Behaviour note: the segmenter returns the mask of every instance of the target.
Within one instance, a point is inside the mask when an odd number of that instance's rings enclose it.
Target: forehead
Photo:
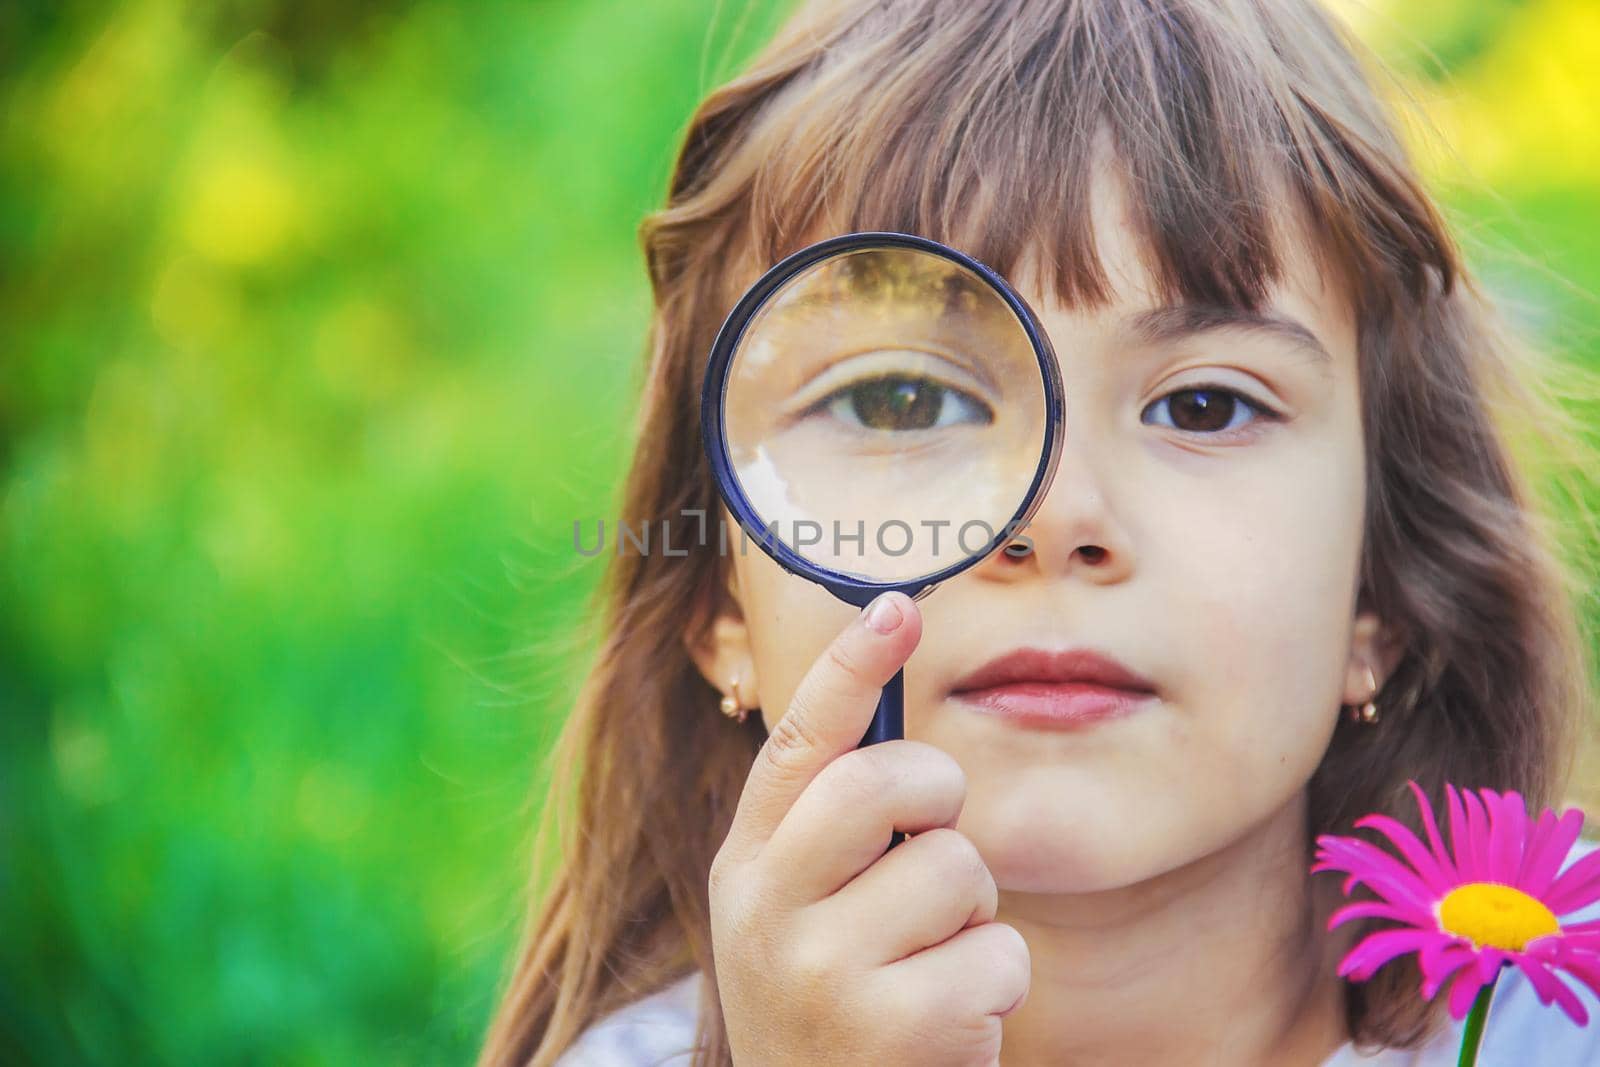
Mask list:
[[[1357,281],[1341,271],[1324,229],[1313,225],[1285,178],[1259,188],[1247,210],[1268,216],[1270,247],[1262,250],[1261,273],[1268,279],[1259,301],[1243,295],[1233,303],[1193,303],[1202,297],[1173,292],[1173,276],[1206,277],[1220,269],[1244,270],[1218,266],[1240,254],[1238,242],[1218,241],[1202,232],[1189,241],[1173,241],[1173,232],[1163,234],[1158,252],[1150,218],[1151,196],[1138,203],[1129,196],[1127,170],[1102,128],[1085,171],[1084,194],[1077,201],[1083,239],[1064,244],[1051,238],[1063,230],[1058,220],[1020,217],[1021,203],[950,216],[933,229],[909,229],[973,255],[997,269],[1038,314],[1059,347],[1062,335],[1121,326],[1118,334],[1137,340],[1160,340],[1200,323],[1209,330],[1255,313],[1300,327],[1339,366],[1356,364],[1356,304],[1348,294]],[[762,257],[758,226],[734,243],[717,283],[727,309],[775,260]],[[796,244],[768,252],[780,256],[825,239],[858,230],[907,229],[890,219],[858,218],[836,207],[815,214],[810,224],[796,231]],[[906,285],[934,304],[946,306],[969,288],[963,284],[951,285],[948,271],[937,270],[935,279],[876,277],[870,272],[860,280],[869,290],[904,297]],[[1105,277],[1097,295],[1070,295],[1062,280],[1095,272]],[[984,257],[982,249],[1001,251],[1000,260]],[[995,246],[994,227],[1008,235]],[[1199,293],[1220,291],[1214,286],[1194,286]],[[854,296],[858,279],[848,280]]]
[[[1165,337],[1211,329],[1265,327],[1293,344],[1298,339],[1309,352],[1318,347],[1333,364],[1354,368],[1357,343],[1356,316],[1350,299],[1335,272],[1320,261],[1318,242],[1308,222],[1291,208],[1287,190],[1262,191],[1264,196],[1276,196],[1280,208],[1277,216],[1279,272],[1258,308],[1176,302],[1164,292],[1149,262],[1153,253],[1143,240],[1126,184],[1111,158],[1103,154],[1091,174],[1089,209],[1093,251],[1107,280],[1105,302],[1066,304],[1045,281],[1041,261],[1046,252],[1037,242],[1027,247],[1008,279],[1051,330],[1112,330],[1144,340],[1159,341]]]

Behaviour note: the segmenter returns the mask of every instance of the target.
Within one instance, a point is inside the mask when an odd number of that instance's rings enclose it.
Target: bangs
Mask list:
[[[776,91],[740,153],[752,153],[747,246],[767,265],[818,237],[856,230],[898,230],[943,240],[1013,278],[1026,259],[1038,268],[1041,287],[1069,307],[1106,302],[1112,293],[1092,235],[1091,192],[1094,167],[1108,164],[1126,193],[1129,223],[1156,289],[1167,301],[1258,308],[1283,269],[1285,241],[1311,241],[1316,260],[1362,302],[1393,303],[1450,289],[1456,268],[1447,236],[1350,59],[1351,42],[1311,6],[1171,0],[963,0],[921,5],[913,15],[896,3],[863,5],[809,67]]]

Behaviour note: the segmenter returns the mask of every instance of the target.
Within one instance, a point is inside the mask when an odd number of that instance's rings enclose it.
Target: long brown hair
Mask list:
[[[720,514],[697,428],[700,377],[715,330],[736,296],[763,267],[821,234],[851,230],[904,230],[950,241],[1005,274],[1035,253],[1047,287],[1068,307],[1104,302],[1109,288],[1088,229],[1092,142],[1107,134],[1152,276],[1170,299],[1255,306],[1280,274],[1289,218],[1314,241],[1321,265],[1356,309],[1368,476],[1362,599],[1400,634],[1404,654],[1379,696],[1381,727],[1342,723],[1309,787],[1308,845],[1317,832],[1349,832],[1353,818],[1380,809],[1416,826],[1404,780],[1414,778],[1438,801],[1445,783],[1519,790],[1531,805],[1555,802],[1568,776],[1576,717],[1589,698],[1583,646],[1568,581],[1507,427],[1544,426],[1561,413],[1523,385],[1518,351],[1506,342],[1380,105],[1357,44],[1309,0],[824,0],[803,7],[745,72],[706,97],[688,125],[665,204],[639,230],[655,303],[635,448],[619,519],[633,525]],[[759,716],[742,725],[716,713],[718,693],[695,670],[684,642],[724,608],[725,567],[712,538],[685,558],[630,549],[612,558],[595,604],[603,642],[553,759],[557,775],[544,816],[564,843],[491,1028],[480,1065],[548,1064],[601,1016],[694,970],[704,973],[698,1064],[729,1064],[712,963],[706,879],[763,732]],[[1418,999],[1416,965],[1406,958],[1347,991],[1347,1023],[1358,1045],[1412,1046],[1433,1032],[1440,1008]]]

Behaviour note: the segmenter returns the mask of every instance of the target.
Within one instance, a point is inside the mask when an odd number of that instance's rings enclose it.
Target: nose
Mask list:
[[[1103,444],[1096,448],[1093,436],[1082,428],[1074,434],[1069,421],[1055,475],[1032,518],[1012,544],[987,561],[979,571],[992,579],[1011,581],[1031,576],[1055,578],[1072,575],[1101,585],[1126,580],[1134,565],[1133,544],[1115,502],[1126,494],[1116,492],[1115,461]]]

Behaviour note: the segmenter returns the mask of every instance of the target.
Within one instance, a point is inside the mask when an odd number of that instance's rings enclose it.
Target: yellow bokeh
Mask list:
[[[221,264],[244,266],[265,262],[283,250],[294,232],[298,207],[294,188],[283,168],[263,154],[244,151],[223,153],[202,163],[195,174],[183,214],[183,233],[190,247],[202,255]]]

